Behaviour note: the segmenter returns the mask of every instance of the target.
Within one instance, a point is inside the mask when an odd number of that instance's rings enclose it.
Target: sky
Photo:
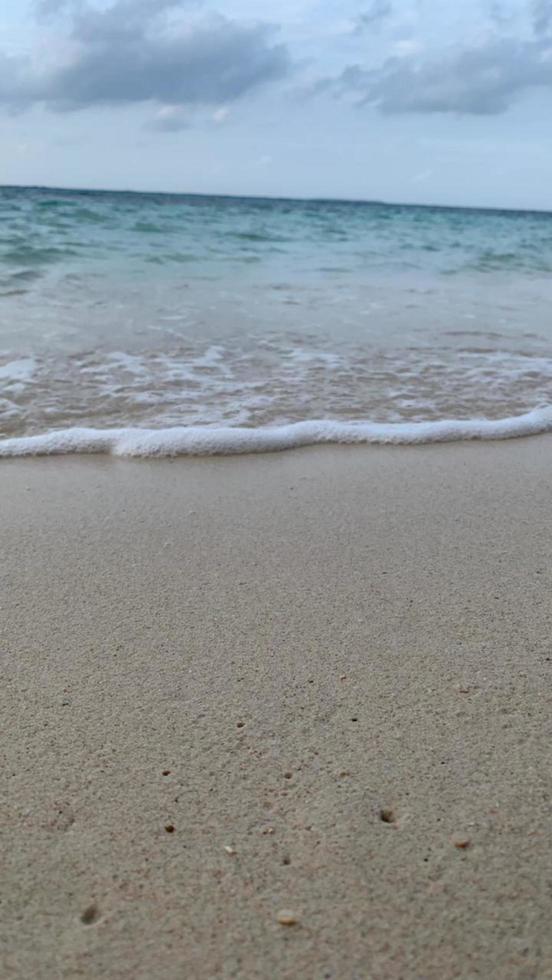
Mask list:
[[[552,0],[263,0],[2,0],[0,15],[0,184],[12,184],[300,197],[326,197],[477,206],[552,209]]]

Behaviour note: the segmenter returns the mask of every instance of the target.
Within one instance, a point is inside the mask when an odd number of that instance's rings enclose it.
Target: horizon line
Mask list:
[[[552,214],[552,208],[522,207],[491,205],[443,204],[435,202],[426,203],[402,201],[392,201],[375,198],[367,198],[320,196],[306,197],[302,195],[295,196],[275,194],[241,194],[217,192],[150,190],[141,189],[109,187],[91,188],[75,185],[62,186],[53,184],[26,184],[0,183],[0,190],[28,190],[96,194],[124,194],[146,196],[213,198],[252,201],[272,201],[276,202],[344,204],[374,206],[419,208],[492,212],[529,213],[548,215]]]

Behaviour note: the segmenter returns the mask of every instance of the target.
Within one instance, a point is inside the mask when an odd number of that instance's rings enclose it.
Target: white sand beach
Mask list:
[[[6,460],[0,466],[2,513],[2,855],[1,976],[6,980],[101,980],[258,980],[527,980],[552,976],[551,684],[552,680],[552,437],[507,442],[407,448],[324,448],[248,458],[131,462],[105,458]]]

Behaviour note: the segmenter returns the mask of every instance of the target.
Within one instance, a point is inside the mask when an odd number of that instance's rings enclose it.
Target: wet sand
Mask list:
[[[5,461],[0,465],[1,535],[2,771],[0,976],[9,978],[113,980],[285,980],[525,980],[552,977],[552,437],[507,442],[412,448],[319,449],[248,458],[131,462],[99,457]]]

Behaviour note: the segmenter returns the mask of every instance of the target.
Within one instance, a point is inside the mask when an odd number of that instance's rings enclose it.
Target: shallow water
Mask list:
[[[75,427],[160,429],[191,426],[260,428],[314,420],[389,424],[517,417],[552,403],[552,214],[395,206],[361,203],[246,199],[0,188],[0,438],[13,439]]]

